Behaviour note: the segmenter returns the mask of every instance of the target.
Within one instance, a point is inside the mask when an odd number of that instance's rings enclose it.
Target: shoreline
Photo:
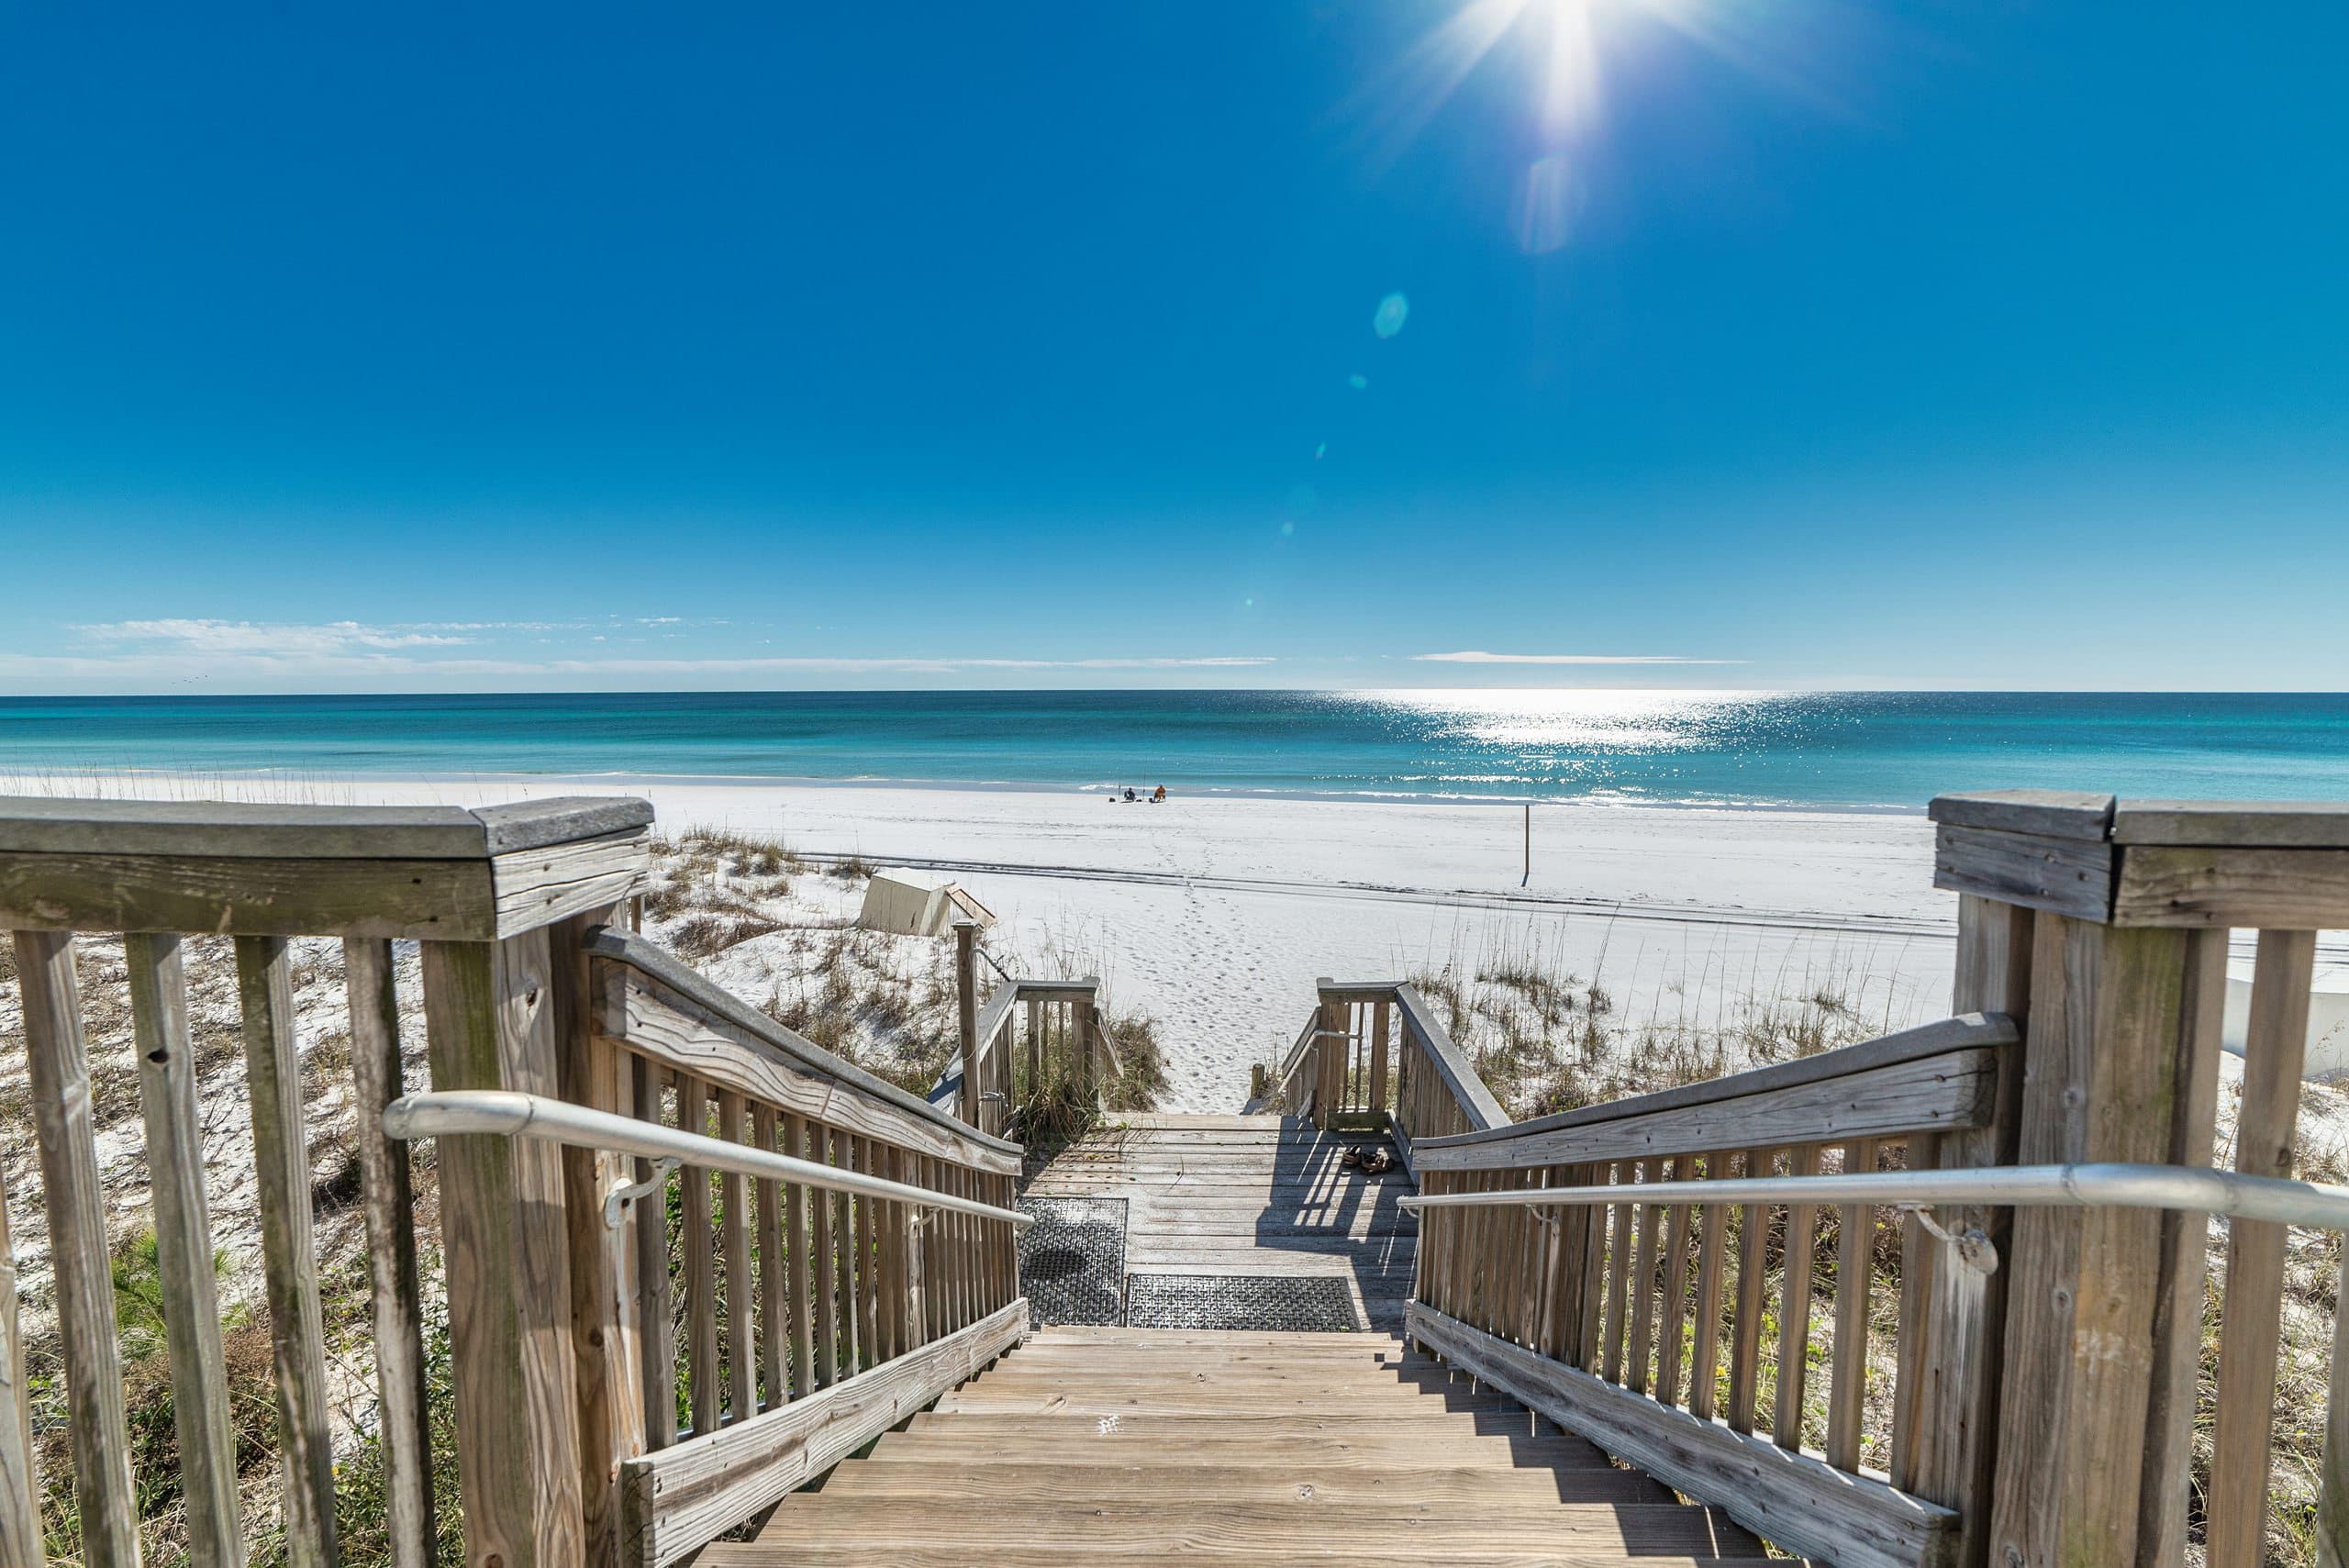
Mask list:
[[[748,773],[671,773],[622,771],[592,773],[510,771],[345,770],[315,773],[294,769],[202,770],[159,767],[13,772],[0,768],[0,794],[36,794],[18,785],[58,779],[72,784],[163,781],[177,784],[282,784],[362,789],[369,784],[397,786],[472,784],[533,789],[559,784],[595,790],[684,787],[892,790],[1053,795],[1108,800],[1125,787],[1141,793],[1163,781],[1153,774],[1152,785],[996,779],[925,779],[869,775],[848,776]],[[1598,791],[1571,795],[1491,795],[1440,791],[1282,789],[1176,782],[1169,796],[1187,800],[1246,800],[1446,807],[1584,806],[1600,809],[1924,817],[1925,806],[1876,803],[1758,799],[1652,798]]]

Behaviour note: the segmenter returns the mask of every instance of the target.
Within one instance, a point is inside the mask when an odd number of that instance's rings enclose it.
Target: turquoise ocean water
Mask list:
[[[1913,809],[1942,790],[2022,786],[2087,788],[2143,795],[2349,799],[2349,695],[1508,692],[1215,692],[638,694],[192,698],[0,698],[0,790],[62,773],[141,770],[313,777],[512,773],[755,777],[1092,788],[1163,784],[1177,791],[1464,798],[1594,797],[1644,802]]]

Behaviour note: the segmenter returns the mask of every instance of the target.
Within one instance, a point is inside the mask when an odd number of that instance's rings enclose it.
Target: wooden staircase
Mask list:
[[[783,1564],[1026,1568],[1117,1560],[1400,1568],[1430,1562],[1489,1568],[1571,1568],[1637,1562],[1643,1568],[1684,1568],[1765,1556],[1757,1539],[1716,1510],[1683,1504],[1650,1477],[1614,1465],[1586,1440],[1547,1430],[1516,1401],[1474,1385],[1387,1335],[1063,1329],[1041,1332],[825,1481],[782,1502],[754,1541],[711,1545],[698,1560],[708,1568],[782,1568]]]

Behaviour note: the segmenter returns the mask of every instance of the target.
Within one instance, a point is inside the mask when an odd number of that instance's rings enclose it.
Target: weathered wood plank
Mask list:
[[[285,1556],[297,1568],[323,1567],[338,1561],[331,1437],[327,1411],[324,1331],[317,1279],[309,1160],[303,1111],[299,1054],[285,938],[240,935],[235,944],[249,1089],[280,1436]]]
[[[717,1297],[718,1231],[712,1217],[712,1173],[707,1168],[686,1164],[681,1169],[680,1247],[684,1262],[683,1310],[685,1328],[687,1411],[693,1432],[698,1437],[716,1429],[722,1416],[723,1393],[719,1379],[719,1341]],[[701,1136],[709,1135],[709,1094],[699,1078],[681,1075],[678,1084],[679,1127]]]
[[[442,860],[322,860],[244,857],[167,858],[114,853],[43,854],[0,852],[0,926],[45,931],[97,930],[481,940],[494,934],[495,922],[487,862]]]
[[[1766,1233],[1765,1212],[1761,1205],[1740,1206],[1738,1274],[1731,1321],[1730,1408],[1726,1423],[1738,1433],[1752,1432],[1758,1401],[1760,1350],[1765,1287]],[[1759,1148],[1746,1151],[1742,1173],[1748,1177],[1772,1174],[1770,1152]]]
[[[1702,1232],[1698,1251],[1697,1289],[1691,1350],[1691,1373],[1687,1407],[1692,1414],[1709,1420],[1717,1412],[1719,1369],[1719,1343],[1721,1312],[1721,1282],[1730,1209],[1720,1205],[1697,1209]],[[1719,1179],[1726,1175],[1729,1153],[1716,1151],[1704,1157],[1704,1174],[1707,1179]]]
[[[218,801],[93,800],[39,796],[0,796],[0,851],[80,853],[94,851],[161,857],[484,860],[494,854],[645,827],[653,820],[651,802],[637,797],[566,797],[466,809],[451,806],[297,805]]]
[[[2265,1529],[2283,1295],[2286,1233],[2281,1226],[2237,1218],[2229,1229],[2218,1379],[2216,1425],[2206,1525],[2210,1568],[2259,1568],[2266,1562]],[[2245,1044],[2243,1081],[2237,1124],[2235,1170],[2252,1177],[2289,1176],[2304,1063],[2315,946],[2314,930],[2270,930],[2260,932]]]
[[[1865,1390],[1876,1211],[1866,1206],[1842,1206],[1838,1210],[1834,1318],[1825,1456],[1835,1468],[1855,1471],[1859,1468]],[[1877,1166],[1877,1150],[1874,1140],[1861,1140],[1846,1148],[1843,1170],[1851,1173],[1873,1173]]]
[[[736,1422],[750,1418],[757,1410],[755,1287],[752,1276],[750,1204],[746,1178],[737,1173],[719,1173],[719,1233],[724,1266],[725,1385],[728,1407],[727,1418]],[[718,1095],[718,1137],[726,1143],[741,1144],[747,1110],[740,1093],[722,1089]]]
[[[760,1408],[771,1408],[786,1402],[789,1396],[789,1353],[791,1316],[786,1297],[787,1265],[783,1227],[780,1183],[763,1179],[755,1184],[758,1270],[760,1367],[763,1388]],[[778,1152],[778,1118],[775,1110],[763,1105],[752,1107],[753,1138],[759,1149]]]
[[[353,937],[343,943],[346,987],[351,1023],[355,1130],[369,1256],[370,1294],[385,1476],[385,1528],[393,1568],[432,1568],[439,1532],[433,1498],[412,1170],[407,1146],[383,1132],[383,1107],[405,1093],[393,957],[388,940]]]
[[[1988,1552],[1994,1561],[2132,1562],[2136,1554],[2143,1476],[2138,1464],[2113,1462],[2113,1455],[2143,1453],[2153,1375],[2154,1307],[2160,1295],[2161,1219],[2154,1211],[2021,1209],[2005,1273],[2011,1269]],[[2104,1161],[2155,1162],[2167,1158],[2178,1095],[2176,1031],[2184,968],[2183,932],[2121,929],[2042,914],[2034,921],[2031,1014],[2017,1158],[2024,1164]]]
[[[1800,1447],[1807,1375],[1810,1314],[1813,1304],[1817,1207],[1811,1204],[1788,1205],[1784,1244],[1777,1372],[1773,1410],[1773,1439],[1780,1447],[1793,1451]],[[1788,1175],[1799,1178],[1818,1174],[1819,1150],[1809,1143],[1792,1150]]]
[[[628,895],[649,864],[647,836],[640,828],[600,837],[518,849],[494,856],[490,863],[496,935],[506,937],[584,915],[603,916]]]
[[[635,1268],[633,1296],[636,1320],[640,1326],[640,1397],[645,1415],[647,1449],[656,1451],[673,1444],[677,1437],[676,1381],[677,1327],[673,1302],[667,1186],[678,1179],[673,1173],[655,1190],[631,1206]],[[663,1073],[642,1057],[629,1053],[627,1059],[635,1116],[657,1124],[665,1123]],[[651,1180],[654,1162],[639,1158],[632,1172],[637,1182]]]
[[[1978,1126],[1990,1116],[1998,1066],[1998,1050],[1976,1047],[1738,1096],[1494,1141],[1458,1145],[1450,1140],[1419,1144],[1416,1153],[1422,1170],[1498,1168],[1692,1152],[1714,1147],[1825,1141]]]
[[[672,1562],[781,1498],[969,1376],[1017,1340],[1028,1323],[1024,1297],[944,1340],[779,1409],[624,1465],[622,1481],[629,1525],[630,1562],[652,1568]]]
[[[2110,836],[2116,810],[2115,798],[2109,794],[2039,789],[1954,793],[1937,796],[1928,805],[1928,818],[1938,824],[2075,840],[2101,840]]]
[[[2139,1562],[2163,1565],[2185,1562],[2190,1525],[2189,1513],[2208,1273],[2210,1216],[2165,1211],[2161,1217],[2160,1293],[2155,1304],[2154,1353],[2156,1369],[2148,1416],[2140,1529]],[[2179,1102],[2172,1131],[2170,1162],[2188,1167],[2210,1167],[2214,1151],[2219,1097],[2229,932],[2215,929],[2189,933],[2177,1043]]]
[[[1943,1564],[1955,1518],[1952,1511],[1900,1493],[1876,1477],[1844,1473],[1813,1458],[1617,1388],[1414,1304],[1409,1310],[1410,1334],[1484,1381],[1506,1391],[1539,1412],[1687,1495],[1716,1499],[1736,1521],[1779,1546],[1831,1560],[1842,1568],[1910,1568]]]
[[[562,1568],[583,1560],[584,1548],[568,1240],[560,1150],[539,1140],[451,1135],[437,1143],[449,1284],[458,1453],[468,1563],[473,1568]],[[555,979],[548,933],[543,929],[495,943],[425,943],[422,955],[428,1041],[435,1088],[559,1094],[558,1053],[550,989]]]
[[[2349,848],[2349,812],[2340,802],[2223,802],[2123,799],[2115,807],[2111,837],[2117,844],[2188,845],[2279,848]]]
[[[96,1160],[88,1062],[72,939],[63,934],[19,930],[14,934],[36,1139],[39,1152],[69,1405],[70,1433],[83,1551],[92,1568],[137,1568],[139,1544],[103,1190]]]
[[[588,1562],[598,1568],[618,1568],[619,1529],[616,1481],[619,1462],[646,1451],[648,1434],[640,1370],[643,1355],[635,1277],[638,1246],[632,1231],[639,1223],[659,1223],[660,1207],[631,1204],[618,1228],[606,1224],[605,1198],[630,1182],[629,1157],[601,1150],[566,1147],[561,1154],[568,1235],[572,1343],[577,1392],[583,1520]],[[617,1115],[635,1116],[634,1084],[624,1051],[595,1027],[601,1012],[593,990],[592,965],[581,944],[590,930],[619,912],[609,906],[571,917],[551,931],[553,1024],[562,1095],[569,1102]]]
[[[815,1352],[816,1312],[814,1276],[810,1264],[810,1252],[815,1244],[809,1236],[808,1191],[803,1184],[794,1183],[788,1186],[785,1218],[787,1229],[789,1311],[792,1324],[793,1396],[804,1396],[818,1386]],[[783,1151],[796,1158],[810,1159],[806,1124],[798,1116],[784,1113],[781,1118]]]
[[[1429,1148],[1457,1149],[1508,1142],[1533,1135],[1634,1118],[1658,1112],[1743,1098],[1760,1093],[1850,1076],[1867,1070],[1979,1048],[2012,1046],[2021,1036],[2014,1019],[1996,1013],[1967,1013],[1782,1063],[1511,1124],[1481,1132],[1419,1139]]]
[[[2349,849],[2210,848],[2195,846],[2137,845],[2122,851],[2111,918],[2115,925],[2137,927],[2323,929],[2349,928]]]
[[[9,1200],[5,1170],[0,1170],[0,1568],[43,1568],[39,1480],[36,1469],[18,1307],[18,1277],[9,1217]]]
[[[154,1216],[158,1274],[162,1285],[165,1334],[172,1370],[173,1411],[190,1561],[199,1568],[243,1568],[235,1440],[230,1419],[196,1091],[197,1070],[190,1041],[181,942],[177,936],[130,934],[124,941]]]
[[[951,1117],[807,1042],[785,1039],[781,1028],[693,975],[691,987],[677,983],[679,977],[643,967],[657,951],[608,929],[590,945],[600,959],[607,1007],[606,1030],[646,1056],[780,1108],[915,1150],[1007,1173],[1019,1173],[1019,1146],[977,1134]],[[625,961],[612,953],[614,943],[627,942]]]
[[[1902,1227],[1902,1338],[1897,1361],[1891,1477],[1896,1485],[1955,1509],[1959,1514],[1957,1562],[1978,1564],[1987,1552],[2007,1298],[2012,1270],[1985,1273],[1965,1264],[1911,1217]],[[1961,896],[1953,1006],[1958,1009],[2024,1018],[2030,1013],[2034,911],[1968,895]],[[2005,1051],[1989,1126],[1908,1140],[1909,1168],[1957,1169],[2014,1163],[2023,1053]],[[2011,1209],[1957,1207],[1943,1210],[1944,1225],[1981,1230],[2001,1257],[2010,1257]]]
[[[2032,835],[1944,825],[1937,828],[1934,886],[2086,919],[2103,920],[2111,908],[2116,851],[2109,842]]]

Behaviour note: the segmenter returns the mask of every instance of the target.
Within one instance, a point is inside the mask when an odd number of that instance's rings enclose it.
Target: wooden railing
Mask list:
[[[2255,1568],[2270,1560],[2269,1502],[2287,1223],[2338,1231],[2347,1193],[2278,1180],[2291,1174],[2316,930],[2349,927],[2349,809],[2180,804],[2027,792],[1938,799],[1936,884],[1960,893],[1954,1019],[1781,1067],[1471,1136],[1419,1141],[1422,1239],[1410,1331],[1420,1341],[1783,1545],[1843,1563],[2177,1565],[2197,1536],[2212,1568]],[[2329,1425],[2308,1515],[2286,1522],[2325,1564],[2349,1560],[2349,1346],[2336,1305]],[[2231,1174],[2214,1175],[2229,934],[2247,927],[2256,962]],[[1879,1306],[1865,1289],[1889,1194],[1901,1195],[1887,1448],[1871,1456],[1865,1433],[1884,1401],[1865,1371]],[[2208,1271],[2212,1212],[2231,1214],[2218,1278]],[[2216,1388],[2201,1387],[2207,1314],[2216,1312]],[[2214,1433],[2215,1459],[2196,1485],[2196,1431]],[[1833,1264],[1821,1301],[1820,1222],[1831,1217]],[[1681,1183],[1735,1182],[1719,1203]]]
[[[1996,1128],[1998,1085],[2018,1035],[2010,1020],[1976,1015],[1747,1073],[1464,1136],[1421,1140],[1415,1154],[1423,1195],[1609,1186],[1617,1203],[1424,1208],[1410,1334],[1677,1488],[1721,1505],[1773,1541],[1843,1564],[1932,1562],[1956,1518],[1862,1468],[1862,1431],[1874,1318],[1870,1284],[1882,1215],[1873,1207],[1640,1201],[1642,1185],[1903,1165],[1925,1140]],[[1936,1301],[1905,1296],[1898,1302],[1898,1343],[1914,1347],[1934,1340]],[[1834,1272],[1822,1302],[1816,1268],[1821,1223],[1831,1221]],[[1812,1367],[1813,1313],[1832,1318],[1832,1340],[1821,1366]],[[1930,1440],[1897,1406],[1892,1447]]]
[[[1344,1125],[1385,1126],[1408,1166],[1418,1140],[1502,1126],[1508,1118],[1463,1052],[1410,984],[1400,982],[1340,983],[1325,978],[1318,983],[1319,1003],[1279,1070],[1278,1082],[1285,1105],[1324,1129]]]
[[[1019,1111],[1050,1090],[1075,1102],[1097,1105],[1106,1081],[1104,1067],[1114,1064],[1116,1049],[1107,1031],[1098,1004],[1099,981],[1089,978],[1073,981],[1010,979],[996,986],[982,1007],[973,1007],[960,1060],[941,1077],[930,1103],[955,1107],[963,1121],[991,1135],[999,1134],[1018,1123]]]
[[[634,1238],[607,1229],[598,1275],[632,1283],[633,1304],[613,1303],[620,1319],[679,1328],[615,1351],[621,1371],[640,1380],[645,1430],[639,1440],[625,1408],[606,1414],[619,1445],[641,1450],[618,1459],[619,1561],[654,1564],[671,1562],[771,1504],[974,1371],[1025,1329],[1011,1220],[949,1211],[921,1215],[914,1205],[685,1166],[673,1177],[640,1159],[631,1175],[661,1185],[632,1206]],[[644,938],[607,928],[584,944],[602,1026],[576,1103],[916,1187],[980,1200],[1008,1217],[1019,1165],[1019,1146],[981,1135],[922,1101],[817,1048],[687,969]],[[672,1251],[684,1264],[672,1301]],[[629,1173],[611,1172],[594,1186],[601,1192]]]
[[[140,1560],[107,1224],[75,933],[124,932],[189,1556],[202,1565],[245,1562],[180,932],[234,938],[277,1415],[284,1560],[300,1565],[338,1562],[334,1451],[289,937],[340,938],[345,965],[389,1556],[404,1568],[435,1562],[437,1526],[415,1178],[385,1111],[404,1096],[394,941],[417,940],[431,1084],[393,1120],[413,1132],[420,1106],[541,1104],[545,1121],[607,1127],[607,1139],[486,1128],[440,1135],[435,1157],[465,1561],[481,1568],[668,1563],[702,1546],[967,1376],[1024,1329],[1009,1202],[1020,1152],[814,1047],[612,924],[644,863],[649,806],[637,800],[561,801],[483,810],[295,808],[0,800],[0,927],[13,931],[56,1292],[80,1562],[100,1568]],[[39,1564],[45,1547],[14,1290],[0,1293],[0,1564]],[[651,1140],[711,1162],[675,1171],[629,1152]],[[13,1279],[8,1225],[0,1225],[0,1276]]]

